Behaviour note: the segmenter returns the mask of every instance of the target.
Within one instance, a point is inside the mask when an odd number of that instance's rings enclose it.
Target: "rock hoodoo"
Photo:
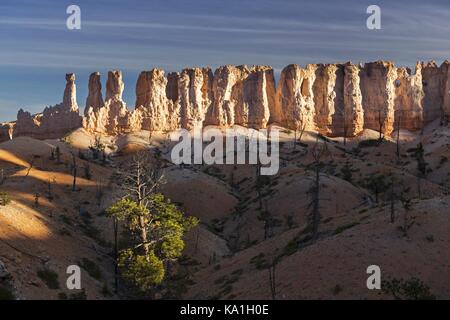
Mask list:
[[[90,109],[91,107],[93,112],[98,111],[98,109],[102,107],[104,104],[102,93],[102,87],[101,83],[100,74],[99,72],[95,72],[90,75],[89,79],[88,90],[88,96],[86,100],[86,104],[84,112],[85,116],[90,113]]]
[[[8,124],[6,129],[8,134],[7,137],[23,135],[27,135],[37,138],[58,138],[75,129],[79,128],[82,124],[82,118],[79,114],[79,110],[76,98],[75,74],[66,74],[66,86],[64,92],[62,103],[51,107],[46,107],[42,113],[33,115],[20,109],[18,113],[16,122]]]
[[[450,116],[450,62],[445,61],[439,68],[435,62],[418,62],[414,74],[407,68],[398,68],[390,61],[377,61],[360,65],[350,64],[310,64],[303,68],[295,64],[289,65],[282,70],[277,88],[273,69],[268,66],[221,66],[213,72],[209,67],[184,69],[179,73],[173,72],[166,75],[162,69],[141,72],[136,84],[136,101],[134,110],[129,110],[122,98],[124,87],[121,71],[109,71],[105,89],[105,100],[103,101],[100,73],[90,74],[84,117],[79,117],[76,97],[75,74],[67,74],[63,102],[36,115],[20,110],[16,122],[0,124],[0,140],[8,140],[11,136],[28,135],[39,138],[57,137],[82,126],[89,132],[113,135],[141,130],[168,131],[180,128],[192,129],[197,126],[214,125],[224,127],[239,125],[258,129],[274,123],[293,129],[316,130],[325,135],[334,136],[355,136],[365,129],[379,130],[387,136],[397,127],[416,131],[435,119],[448,120]]]

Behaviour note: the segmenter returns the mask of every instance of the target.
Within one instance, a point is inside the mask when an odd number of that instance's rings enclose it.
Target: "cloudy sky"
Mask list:
[[[435,60],[439,63],[450,57],[450,3],[446,0],[375,1],[371,0],[317,1],[283,0],[94,0],[0,0],[0,121],[15,119],[19,107],[34,112],[41,111],[45,105],[52,105],[61,101],[65,83],[64,73],[73,72],[77,73],[78,103],[83,110],[86,97],[88,75],[95,70],[105,75],[110,69],[122,69],[125,82],[125,101],[133,107],[135,98],[134,89],[139,71],[160,67],[168,71],[178,71],[185,67],[200,66],[215,67],[226,64],[267,64],[273,66],[277,74],[287,64],[325,63],[352,61],[356,63],[381,59],[393,60],[398,65],[414,66],[416,60]],[[66,9],[71,3],[81,7],[82,30],[67,30],[66,25]],[[366,29],[367,7],[375,3],[381,7],[381,30]]]

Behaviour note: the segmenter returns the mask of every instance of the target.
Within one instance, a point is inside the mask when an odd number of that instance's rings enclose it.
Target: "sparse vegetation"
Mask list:
[[[99,159],[102,154],[103,156],[103,154],[105,150],[105,145],[101,142],[101,138],[100,136],[96,136],[95,135],[94,140],[89,147],[89,151],[90,150],[92,154],[92,158],[95,160]]]
[[[394,279],[382,282],[382,289],[385,293],[390,294],[396,299],[401,300],[435,300],[436,298],[431,292],[429,287],[417,278],[414,277],[408,280],[398,279]]]
[[[3,191],[1,191],[0,194],[0,206],[4,206],[8,205],[11,201],[10,197],[9,197],[8,193],[7,193]]]
[[[368,140],[363,140],[358,143],[358,148],[360,149],[372,147],[376,147],[380,145],[382,139],[376,140],[370,139],[366,139]]]
[[[42,269],[37,271],[37,275],[46,285],[49,289],[59,289],[60,287],[58,278],[58,274],[52,270],[47,268]]]
[[[87,271],[89,275],[93,278],[97,280],[101,280],[102,278],[102,273],[100,269],[96,263],[91,260],[87,258],[83,258],[81,262],[80,261],[80,266]]]
[[[4,285],[0,285],[0,301],[5,300],[15,300],[16,298],[12,290],[9,286]]]
[[[352,222],[347,224],[337,227],[339,228],[336,228],[333,234],[336,235],[337,235],[349,229],[354,227],[355,226],[359,225],[359,222]]]

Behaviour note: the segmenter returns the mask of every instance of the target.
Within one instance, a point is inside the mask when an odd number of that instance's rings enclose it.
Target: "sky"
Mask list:
[[[35,113],[43,110],[45,106],[61,102],[65,84],[65,73],[76,73],[77,97],[81,112],[84,108],[89,74],[95,71],[101,72],[104,87],[107,71],[114,69],[122,69],[125,85],[124,99],[130,108],[134,107],[136,79],[141,71],[159,67],[169,72],[197,66],[209,66],[213,68],[226,64],[271,65],[277,76],[286,65],[296,63],[303,66],[308,63],[365,62],[383,59],[392,60],[399,66],[414,67],[416,60],[435,60],[439,63],[450,57],[450,2],[446,0],[377,1],[373,0],[308,1],[300,0],[71,0],[0,0],[0,122],[14,120],[19,108]],[[66,27],[67,7],[73,3],[81,8],[81,30],[70,30]],[[376,3],[381,9],[381,30],[370,30],[366,27],[367,7]]]

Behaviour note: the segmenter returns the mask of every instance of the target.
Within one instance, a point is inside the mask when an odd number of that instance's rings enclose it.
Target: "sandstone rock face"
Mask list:
[[[283,125],[289,128],[299,130],[299,129],[312,130],[316,129],[315,117],[316,113],[314,99],[313,85],[316,77],[316,70],[317,66],[313,65],[308,65],[305,70],[295,64],[291,64],[284,68],[281,73],[280,80],[276,93],[276,107],[272,114],[271,122],[279,122]]]
[[[211,105],[213,98],[212,89],[213,75],[210,68],[194,68],[190,69],[184,69],[179,76],[178,81],[178,102],[180,106],[180,123],[182,128],[191,129],[194,127],[201,127],[205,121],[206,115]]]
[[[101,83],[100,74],[99,72],[95,72],[90,75],[89,79],[88,90],[88,96],[86,100],[86,104],[84,114],[87,115],[90,107],[94,111],[96,111],[104,105],[104,103],[102,95],[102,87]]]
[[[418,63],[414,75],[406,68],[396,68],[392,62],[378,61],[363,65],[345,64],[313,64],[302,67],[293,64],[285,67],[281,73],[279,84],[275,86],[273,68],[266,66],[221,66],[213,72],[210,68],[188,68],[179,73],[173,72],[166,75],[160,68],[142,72],[136,82],[136,101],[134,110],[128,110],[122,98],[124,87],[121,71],[109,71],[106,85],[105,102],[102,97],[102,86],[99,72],[91,74],[89,80],[89,91],[83,118],[79,116],[76,98],[75,75],[67,74],[62,104],[46,108],[42,113],[34,115],[22,110],[18,112],[17,122],[0,124],[0,142],[18,135],[30,135],[37,138],[56,138],[82,126],[89,132],[114,135],[142,130],[159,131],[169,131],[181,128],[191,129],[197,126],[214,125],[224,127],[238,125],[259,129],[273,123],[296,129],[316,130],[325,135],[334,136],[356,136],[364,129],[380,130],[387,136],[397,127],[410,130],[419,130],[427,123],[436,119],[450,119],[450,62],[446,61],[439,67],[434,62]]]
[[[442,86],[443,90],[442,95],[442,111],[445,118],[448,123],[450,120],[450,63],[447,59],[441,66],[443,80],[442,81]]]
[[[66,74],[66,85],[63,97],[63,101],[62,105],[66,108],[64,109],[71,112],[75,111],[78,112],[78,107],[77,103],[76,94],[75,75],[73,74]]]
[[[355,136],[363,130],[364,124],[364,112],[362,104],[362,96],[360,88],[359,67],[347,62],[344,69],[344,103],[342,118],[340,126],[335,126],[335,131],[337,131],[340,136],[350,137]]]
[[[340,114],[344,109],[344,66],[340,64],[321,65],[316,65],[316,79],[313,85],[314,102],[315,110],[315,117],[314,117],[318,131],[322,134],[327,135],[336,135],[337,122]]]
[[[167,128],[168,106],[169,103],[173,103],[173,101],[167,98],[166,88],[168,83],[163,70],[157,69],[140,73],[136,87],[136,102],[135,107],[136,109],[134,113],[140,113],[140,128],[151,131],[165,130]]]
[[[108,77],[106,85],[106,100],[113,100],[122,101],[122,96],[124,88],[124,84],[122,79],[122,75],[121,71],[117,70],[113,70],[115,71],[109,71],[108,73]]]
[[[422,68],[421,64],[417,64],[415,74],[411,76],[411,71],[406,68],[397,68],[397,78],[395,81],[395,127],[401,126],[402,129],[417,130],[423,127],[423,110],[422,103],[424,95],[422,84]]]
[[[235,124],[256,129],[265,128],[270,119],[270,111],[275,109],[275,82],[272,68],[265,66],[260,66],[248,68],[244,65],[243,70],[246,76],[242,82],[242,96],[235,99],[240,102],[236,105],[235,114]]]
[[[395,88],[394,83],[397,77],[397,72],[395,67],[392,62],[378,61],[376,62],[366,63],[361,71],[361,90],[363,98],[364,118],[364,127],[370,129],[379,131],[381,129],[387,135],[391,134],[394,128],[394,115],[395,93]]]
[[[130,113],[129,113],[125,103],[122,99],[122,95],[124,88],[121,71],[116,70],[108,72],[108,79],[106,85],[106,101],[102,107],[95,109],[91,107],[85,112],[85,116],[83,120],[83,125],[88,131],[98,133],[110,134],[112,135],[130,131],[139,130],[139,127],[134,128],[130,128]]]
[[[13,137],[15,122],[11,122],[13,123],[1,123],[0,126],[0,142],[3,142],[12,139]]]
[[[267,66],[256,66],[252,67],[242,66],[233,66],[227,65],[219,68],[215,71],[212,83],[212,101],[205,117],[204,125],[232,126],[236,124],[253,128],[265,128],[271,119],[275,122],[279,121],[279,115],[276,110],[275,97],[276,90],[273,69]]]
[[[14,126],[12,135],[15,136],[26,135],[42,139],[58,138],[71,131],[81,126],[82,122],[82,118],[79,114],[79,110],[76,99],[76,95],[75,74],[66,74],[66,86],[64,92],[62,103],[51,107],[46,107],[42,113],[33,115],[20,109],[17,116],[17,120]],[[11,126],[8,129],[8,135],[11,135]]]
[[[214,93],[214,100],[206,117],[205,121],[205,125],[230,126],[234,125],[235,117],[235,107],[237,103],[242,89],[237,86],[236,85],[242,81],[244,74],[242,67],[229,66],[228,65],[220,67],[215,71],[213,80],[212,89]]]
[[[437,62],[431,61],[430,62],[422,63],[422,80],[424,94],[423,105],[423,111],[424,123],[426,124],[436,119],[444,120],[446,118],[448,119],[450,115],[449,108],[449,94],[450,96],[449,87],[449,61],[445,61],[439,68],[436,63]]]

